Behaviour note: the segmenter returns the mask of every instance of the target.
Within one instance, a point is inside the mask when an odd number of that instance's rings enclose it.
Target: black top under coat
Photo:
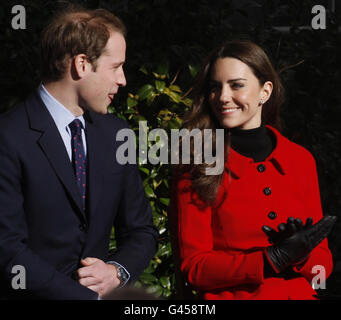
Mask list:
[[[234,128],[230,129],[231,135],[231,147],[237,152],[244,156],[252,158],[255,162],[259,162],[263,161],[271,154],[274,149],[276,145],[276,138],[269,129],[264,126],[260,126],[260,127],[252,129],[242,130],[244,129]]]

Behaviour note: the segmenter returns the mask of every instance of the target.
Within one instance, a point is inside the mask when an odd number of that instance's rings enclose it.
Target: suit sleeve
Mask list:
[[[139,276],[148,265],[150,261],[157,251],[158,237],[158,229],[153,225],[152,211],[151,207],[146,197],[145,192],[137,165],[131,164],[126,164],[124,170],[124,182],[122,186],[122,193],[119,211],[114,223],[115,236],[117,247],[117,251],[111,255],[109,259],[117,262],[126,268],[130,275],[130,279],[128,283],[132,283],[136,281]]]
[[[242,284],[259,284],[263,283],[263,254],[262,250],[247,253],[243,252],[230,252],[214,250],[213,243],[213,238],[211,226],[212,210],[209,206],[204,209],[199,209],[197,205],[193,204],[190,191],[186,191],[190,185],[189,180],[184,179],[174,184],[172,195],[171,210],[172,220],[174,225],[173,229],[177,231],[175,243],[177,242],[180,266],[182,273],[184,273],[190,284],[195,288],[201,291],[219,289]]]
[[[20,159],[14,147],[13,143],[9,143],[10,140],[0,135],[0,272],[1,282],[7,283],[7,288],[1,288],[1,291],[5,290],[5,297],[10,298],[23,297],[39,299],[97,299],[97,294],[89,289],[81,285],[77,282],[59,272],[52,266],[31,250],[28,244],[28,230],[26,222],[25,207],[25,197],[22,191],[22,184],[25,183],[22,173]],[[13,267],[18,265],[24,267],[25,272],[23,289],[13,290],[11,284],[16,274],[12,273]]]
[[[306,193],[305,193],[307,216],[313,217],[314,224],[323,218],[323,214],[321,204],[319,186],[315,160],[312,155],[308,152],[308,158],[306,162],[306,173],[304,176],[306,188]],[[328,247],[328,242],[327,237],[312,251],[308,259],[302,264],[294,268],[295,271],[301,273],[310,283],[312,279],[318,272],[312,272],[314,267],[317,266],[317,267],[322,266],[325,270],[326,279],[331,274],[333,267],[333,262],[331,253]]]

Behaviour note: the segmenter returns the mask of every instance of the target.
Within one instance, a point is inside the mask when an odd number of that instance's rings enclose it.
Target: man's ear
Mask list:
[[[79,78],[83,78],[88,71],[91,70],[91,65],[88,61],[85,54],[79,54],[73,58],[72,62],[75,75]]]
[[[264,83],[261,94],[261,99],[263,102],[264,104],[270,97],[273,89],[273,85],[271,81],[268,81]]]

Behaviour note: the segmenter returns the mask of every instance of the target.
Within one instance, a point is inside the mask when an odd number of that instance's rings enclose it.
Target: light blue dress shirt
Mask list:
[[[68,125],[74,120],[78,119],[82,122],[83,126],[82,131],[82,136],[85,155],[87,150],[86,144],[85,127],[85,121],[82,115],[77,117],[76,117],[63,105],[50,94],[46,89],[42,83],[41,83],[38,89],[38,93],[42,100],[52,117],[55,123],[66,148],[70,160],[72,162],[71,131]],[[126,281],[120,285],[120,287],[124,286],[130,278],[130,274],[123,266],[118,263],[114,261],[108,261],[107,263],[120,266],[124,269],[128,276]]]
[[[82,136],[85,155],[87,150],[86,143],[85,130],[85,121],[82,115],[77,117],[76,117],[47,91],[43,84],[41,84],[38,89],[38,92],[41,98],[52,117],[55,123],[63,141],[69,157],[70,161],[72,161],[71,133],[71,131],[68,125],[75,119],[79,119],[83,125],[82,132]]]

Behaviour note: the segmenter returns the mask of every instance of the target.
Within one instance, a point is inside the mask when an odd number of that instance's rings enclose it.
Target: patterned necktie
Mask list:
[[[74,119],[69,125],[71,132],[72,137],[71,141],[72,151],[72,161],[77,182],[80,192],[82,199],[83,210],[85,211],[86,195],[86,159],[84,149],[81,129],[84,127],[79,119]]]

